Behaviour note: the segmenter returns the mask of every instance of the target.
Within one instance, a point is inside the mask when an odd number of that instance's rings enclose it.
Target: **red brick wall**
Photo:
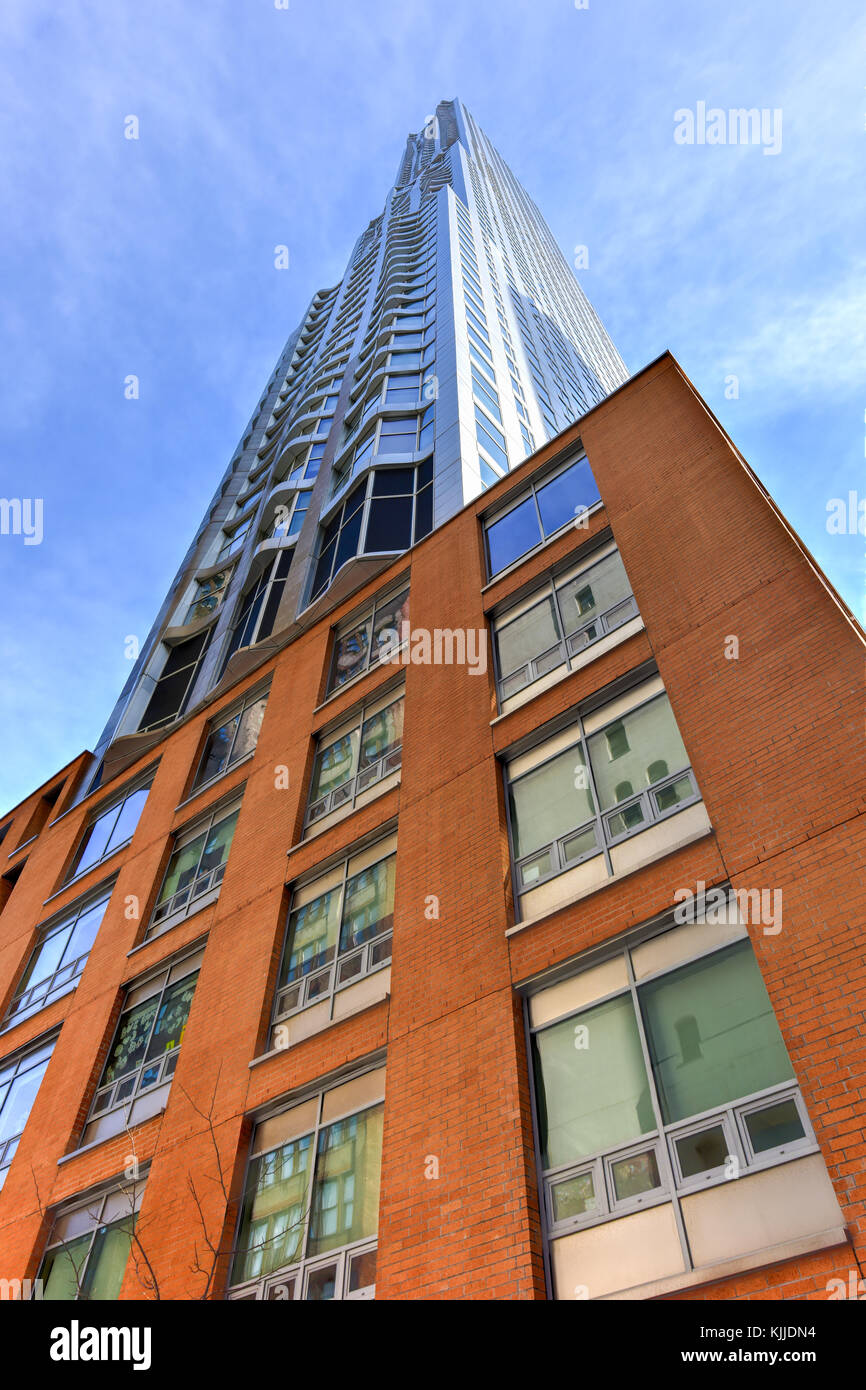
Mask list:
[[[133,1145],[122,1135],[61,1162],[77,1145],[128,980],[205,935],[207,946],[167,1111],[133,1131],[137,1158],[152,1161],[138,1230],[164,1299],[223,1295],[253,1109],[388,1046],[377,1296],[381,1298],[542,1298],[544,1282],[522,1015],[513,985],[666,909],[677,888],[732,881],[735,888],[782,888],[783,931],[751,936],[853,1241],[863,1261],[866,1184],[864,985],[863,651],[848,619],[671,358],[664,358],[584,419],[579,428],[606,506],[586,531],[569,532],[486,589],[478,513],[515,484],[507,479],[411,552],[412,625],[427,628],[483,628],[488,608],[611,525],[647,629],[497,722],[493,676],[446,665],[405,667],[406,709],[401,784],[298,848],[313,751],[312,733],[394,678],[394,668],[377,669],[318,709],[333,623],[406,569],[407,557],[286,647],[212,706],[192,715],[119,778],[42,830],[0,918],[0,999],[10,999],[42,920],[104,876],[104,869],[57,893],[91,806],[158,758],[155,780],[132,843],[110,862],[120,875],[78,990],[0,1037],[0,1057],[62,1021],[61,1034],[0,1199],[0,1276],[33,1277],[42,1255],[49,1207],[124,1169]],[[714,833],[514,934],[502,775],[497,757],[518,739],[651,657],[658,663],[712,821]],[[285,921],[286,882],[399,816],[391,998],[251,1067],[264,1048]],[[219,901],[138,950],[168,857],[170,833],[241,782],[244,798]],[[271,672],[274,680],[255,757],[181,808],[209,717]],[[846,1277],[854,1255],[846,1246],[675,1295],[692,1299],[825,1297],[828,1278]],[[41,789],[18,808],[3,856],[32,817]],[[61,813],[85,764],[83,756],[65,769]],[[147,1288],[130,1262],[122,1296],[140,1298]],[[526,474],[562,448],[561,440],[523,467]],[[725,660],[725,639],[739,637],[739,660]],[[129,894],[140,899],[140,921],[124,914]],[[288,789],[274,785],[278,767],[288,768]]]

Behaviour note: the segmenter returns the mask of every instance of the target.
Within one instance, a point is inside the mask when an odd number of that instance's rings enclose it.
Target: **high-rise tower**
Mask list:
[[[224,474],[96,749],[95,778],[108,745],[119,737],[161,731],[222,681],[244,667],[242,654],[300,618],[311,620],[451,516],[625,380],[625,367],[538,210],[465,107],[457,100],[441,102],[420,133],[410,135],[383,212],[360,235],[339,285],[315,293],[300,327],[290,337],[229,466]]]

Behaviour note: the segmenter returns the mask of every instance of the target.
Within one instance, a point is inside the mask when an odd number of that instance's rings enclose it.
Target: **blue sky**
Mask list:
[[[540,207],[566,254],[585,244],[590,262],[579,278],[632,372],[670,348],[853,609],[864,617],[864,539],[827,533],[827,501],[866,490],[866,67],[866,17],[856,1],[768,0],[685,6],[670,0],[522,0],[451,0],[444,6],[409,0],[290,0],[286,10],[269,0],[66,0],[5,0],[1,16],[0,150],[5,306],[0,386],[1,496],[44,498],[43,543],[0,534],[0,702],[6,738],[0,777],[0,808],[11,806],[97,738],[128,671],[126,636],[144,636],[281,348],[316,288],[336,282],[362,225],[380,212],[406,138],[445,97],[461,96]],[[680,145],[674,139],[674,111],[706,106],[782,109],[782,150],[767,156],[759,145]],[[290,247],[290,270],[273,268],[277,244]],[[139,117],[140,139],[124,139],[124,117]],[[123,397],[128,374],[140,379],[139,400]],[[739,398],[726,399],[726,377],[739,379]]]

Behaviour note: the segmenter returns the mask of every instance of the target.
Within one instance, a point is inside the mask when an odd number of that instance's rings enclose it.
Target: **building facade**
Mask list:
[[[864,874],[863,633],[675,361],[665,354],[406,549],[274,631],[185,713],[148,737],[118,737],[98,788],[84,753],[2,821],[0,1277],[40,1283],[43,1298],[198,1299],[826,1299],[862,1267],[866,1241]]]
[[[148,736],[190,709],[243,666],[246,652],[317,604],[321,612],[357,582],[358,571],[375,572],[460,509],[626,379],[625,367],[533,202],[463,105],[457,100],[441,102],[420,133],[410,136],[382,213],[360,235],[339,285],[316,292],[301,325],[292,333],[202,521],[95,750],[93,781],[102,778],[102,759],[117,737]]]

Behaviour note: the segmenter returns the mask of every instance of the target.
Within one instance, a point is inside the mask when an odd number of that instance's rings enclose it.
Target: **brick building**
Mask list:
[[[170,726],[114,739],[98,787],[80,794],[92,760],[83,753],[2,820],[0,1276],[41,1280],[44,1298],[669,1299],[827,1299],[829,1281],[861,1272],[866,1245],[866,1122],[863,633],[672,357],[664,355],[384,568],[353,560],[339,592],[236,657],[218,685]]]

